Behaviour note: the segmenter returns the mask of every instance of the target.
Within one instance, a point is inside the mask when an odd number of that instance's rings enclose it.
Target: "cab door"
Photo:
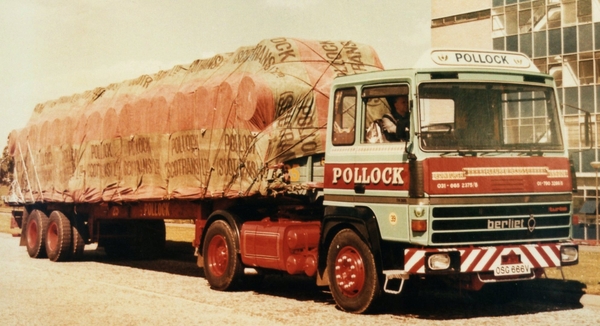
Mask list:
[[[350,86],[343,88],[339,88],[334,91],[333,96],[334,96],[333,105],[328,126],[328,139],[326,147],[325,174],[324,190],[325,200],[330,202],[330,205],[343,206],[351,206],[354,199],[355,190],[352,183],[348,180],[349,172],[354,170],[355,156],[355,146],[359,132],[357,125],[357,118],[358,92],[355,87]]]
[[[411,120],[410,103],[412,103],[411,88],[409,82],[400,82],[373,86],[365,86],[361,90],[358,124],[360,128],[359,138],[355,144],[354,167],[354,173],[355,205],[369,207],[377,219],[382,239],[394,241],[407,241],[409,237],[408,199],[409,195],[409,168],[407,150],[411,137]]]

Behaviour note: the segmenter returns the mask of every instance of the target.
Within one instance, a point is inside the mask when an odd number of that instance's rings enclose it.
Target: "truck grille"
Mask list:
[[[454,206],[434,207],[432,211],[432,242],[436,244],[476,244],[498,242],[522,242],[564,239],[568,238],[570,233],[570,202],[561,204],[545,204],[489,206],[480,206],[458,207]]]

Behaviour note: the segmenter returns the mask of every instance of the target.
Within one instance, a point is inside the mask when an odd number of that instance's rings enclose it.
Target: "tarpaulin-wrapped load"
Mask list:
[[[26,128],[12,132],[9,138],[9,149],[16,162],[16,194],[21,201],[87,202],[152,200],[250,196],[259,192],[260,181],[266,166],[294,158],[323,152],[330,83],[336,76],[383,69],[373,48],[348,41],[312,41],[284,38],[263,40],[254,47],[242,47],[233,53],[221,54],[161,72],[37,105]]]

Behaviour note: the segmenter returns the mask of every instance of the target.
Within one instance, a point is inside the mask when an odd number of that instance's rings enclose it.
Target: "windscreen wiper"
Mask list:
[[[465,156],[469,157],[473,157],[477,156],[477,152],[473,150],[469,150],[469,149],[466,150],[459,148],[455,150],[442,153],[440,156],[447,156],[453,154],[463,157]]]

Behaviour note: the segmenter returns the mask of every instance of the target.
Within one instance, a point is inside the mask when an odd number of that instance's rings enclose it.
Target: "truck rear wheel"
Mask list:
[[[86,234],[85,229],[84,221],[76,216],[72,220],[72,241],[71,260],[79,260],[83,255],[84,250],[85,246],[84,234]]]
[[[353,231],[349,229],[344,229],[334,237],[328,250],[327,265],[332,295],[337,305],[344,311],[355,313],[362,313],[366,312],[371,308],[373,303],[381,296],[381,292],[377,269],[375,263],[374,256],[365,242]]]
[[[243,267],[240,259],[238,255],[238,243],[235,238],[235,234],[229,225],[224,221],[219,220],[214,222],[209,228],[206,234],[203,247],[204,271],[211,288],[222,291],[231,290],[240,285],[243,272]]]
[[[50,215],[48,223],[45,246],[48,258],[52,261],[65,261],[70,258],[72,242],[72,227],[68,218],[60,211],[53,211]]]
[[[33,210],[29,216],[25,232],[26,232],[26,246],[28,254],[32,258],[46,258],[45,241],[48,223],[48,217],[44,213],[39,210]]]

